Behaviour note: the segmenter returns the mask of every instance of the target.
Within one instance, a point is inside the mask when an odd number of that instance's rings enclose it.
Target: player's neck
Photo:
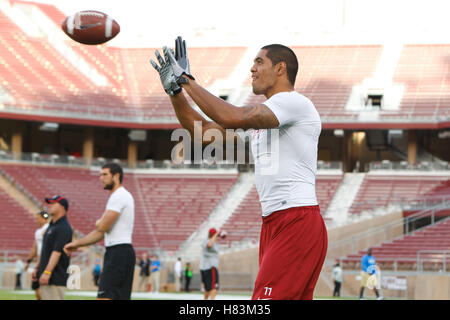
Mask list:
[[[55,213],[52,217],[52,222],[54,223],[56,222],[64,216],[65,216],[65,213],[63,212],[57,212],[59,213]]]
[[[274,95],[278,93],[285,92],[289,92],[294,91],[294,87],[289,83],[280,83],[280,84],[275,86],[268,89],[264,95],[268,99]]]
[[[110,190],[110,194],[113,194],[116,190],[122,186],[121,184],[115,184],[115,186]]]

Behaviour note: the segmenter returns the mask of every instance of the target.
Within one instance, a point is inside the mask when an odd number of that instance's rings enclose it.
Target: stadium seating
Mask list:
[[[410,234],[379,245],[372,247],[372,253],[382,270],[393,269],[395,264],[398,269],[415,269],[417,265],[419,251],[426,250],[447,251],[447,256],[446,260],[447,270],[450,270],[450,218],[446,219],[435,224],[414,232]],[[437,271],[443,269],[443,256],[437,252],[427,254],[423,252],[421,254],[423,266],[419,266],[425,269]],[[359,268],[361,258],[366,253],[366,249],[356,254],[349,255],[342,259],[345,268]]]
[[[51,112],[56,111],[63,111],[64,106],[69,104],[76,105],[85,105],[90,103],[86,96],[80,93],[90,91],[95,92],[95,86],[86,78],[61,55],[48,44],[46,40],[41,39],[29,38],[0,11],[0,24],[4,30],[9,30],[0,35],[0,82],[4,89],[13,95],[16,105],[26,108],[38,109],[42,107]]]
[[[9,251],[9,258],[15,254],[13,250],[30,250],[34,241],[34,232],[38,227],[37,223],[34,220],[32,214],[28,213],[24,208],[1,189],[0,190],[0,206],[1,210],[0,219],[0,251]],[[0,260],[5,257],[0,256]],[[23,258],[24,254],[19,255]]]
[[[262,221],[261,218],[261,206],[259,200],[258,194],[255,187],[253,187],[229,219],[225,223],[222,228],[228,232],[226,241],[230,244],[234,242],[239,242],[247,239],[256,243],[259,239],[260,229]],[[316,182],[316,194],[322,215],[327,219],[326,215],[326,211],[331,201],[334,194],[342,181],[343,177],[342,175],[326,175],[318,174]]]
[[[372,174],[369,172],[365,177],[363,182],[351,207],[349,212],[352,214],[358,214],[366,210],[371,210],[388,206],[388,205],[401,200],[412,200],[429,197],[440,193],[441,186],[447,186],[450,182],[450,176],[428,175],[424,176],[416,175],[397,175],[393,174],[389,175]]]
[[[0,85],[16,100],[11,106],[19,107],[25,111],[38,108],[42,111],[79,113],[88,111],[97,117],[149,120],[174,118],[174,113],[155,73],[147,61],[154,56],[154,48],[117,48],[106,45],[92,46],[81,45],[67,38],[66,44],[108,80],[108,86],[96,86],[64,57],[59,54],[45,38],[30,38],[4,14],[0,12],[0,24],[5,31],[0,38],[1,47],[0,54]],[[383,45],[345,45],[297,46],[291,46],[299,58],[300,67],[295,89],[305,95],[313,101],[322,117],[347,117],[357,115],[345,109],[352,87],[373,76],[383,49]],[[405,44],[392,80],[394,84],[403,84],[405,89],[399,110],[381,111],[380,116],[417,118],[438,120],[449,116],[450,94],[446,57],[450,44]],[[198,81],[208,88],[215,80],[228,79],[248,49],[244,47],[193,47],[189,50],[191,67]],[[37,7],[55,23],[55,29],[59,27],[66,15],[53,5],[15,0],[10,3]],[[265,98],[251,94],[245,103],[261,103]],[[242,85],[250,86],[250,76]]]
[[[448,72],[449,64],[448,60],[449,44],[410,44],[404,46],[393,79],[393,83],[401,83],[405,85],[405,90],[400,108],[400,113],[409,115],[414,118],[435,118],[438,116],[449,116],[448,111],[450,104],[450,76]]]
[[[77,54],[104,76],[109,83],[105,86],[97,86],[65,58],[58,53],[45,38],[30,38],[6,16],[0,13],[0,24],[6,32],[0,38],[3,50],[0,50],[0,67],[2,72],[0,85],[15,98],[15,102],[10,105],[24,110],[40,108],[41,111],[73,113],[89,113],[98,117],[132,119],[166,119],[175,117],[171,104],[160,83],[158,75],[149,64],[149,59],[154,56],[155,48],[119,48],[102,45],[92,46],[81,45],[67,38],[66,44]],[[196,78],[205,86],[211,85],[215,80],[228,78],[246,51],[246,47],[200,48],[192,47],[189,52],[191,68],[195,73]],[[66,15],[57,8],[49,4],[19,1],[12,1],[12,3],[35,6],[51,19],[55,24],[55,29],[59,28]]]
[[[176,250],[181,243],[186,240],[207,217],[235,182],[238,174],[224,175],[180,175],[168,174],[162,175],[140,174],[127,174],[124,180],[124,186],[134,195],[136,207],[135,212],[134,247],[139,248],[147,248],[169,250]],[[68,198],[70,207],[68,216],[73,228],[85,234],[91,231],[97,219],[103,214],[109,193],[101,188],[98,173],[87,169],[46,166],[18,165],[1,164],[0,168],[30,193],[38,199],[44,201],[44,198],[58,194]]]

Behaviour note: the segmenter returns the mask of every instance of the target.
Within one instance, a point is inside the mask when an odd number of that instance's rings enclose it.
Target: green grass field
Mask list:
[[[192,293],[167,293],[156,296],[152,296],[148,294],[137,293],[133,293],[132,300],[201,300],[203,295],[199,292],[194,292]],[[27,290],[20,291],[8,290],[0,290],[0,300],[35,300],[34,292]],[[65,300],[96,300],[96,292],[87,292],[77,293],[77,292],[66,292]],[[218,300],[249,300],[249,295],[245,295],[237,293],[219,293],[217,297]],[[359,300],[359,297],[342,297],[338,298],[328,297],[314,297],[318,300]],[[367,300],[375,300],[375,297],[368,297]]]

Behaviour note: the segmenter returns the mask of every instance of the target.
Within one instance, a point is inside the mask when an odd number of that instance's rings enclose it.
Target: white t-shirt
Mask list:
[[[315,186],[317,167],[317,157],[318,141],[321,131],[321,122],[320,117],[314,105],[309,99],[295,91],[277,93],[263,103],[274,113],[279,122],[279,127],[274,129],[267,129],[253,130],[251,144],[252,153],[255,165],[255,185],[258,192],[262,208],[262,215],[267,216],[276,211],[282,210],[293,207],[317,205]]]
[[[104,241],[106,247],[121,244],[132,244],[132,235],[134,223],[134,200],[132,195],[122,186],[121,186],[111,194],[106,206],[106,210],[111,210],[119,213],[119,217],[109,232],[105,233]]]
[[[342,278],[343,272],[341,267],[337,266],[332,269],[332,277],[335,281],[340,282],[344,281],[343,280],[343,276]]]
[[[178,260],[175,263],[174,268],[174,272],[176,276],[181,277],[182,275],[182,262]]]
[[[208,248],[208,244],[210,240],[211,239],[205,239],[202,245],[202,255],[200,260],[200,264],[199,266],[200,270],[207,270],[212,268],[213,267],[218,268],[219,262],[219,254],[217,244],[214,242],[211,248]]]
[[[41,254],[43,238],[45,232],[49,225],[48,223],[44,225],[36,230],[34,235],[37,246],[37,256],[40,256]]]

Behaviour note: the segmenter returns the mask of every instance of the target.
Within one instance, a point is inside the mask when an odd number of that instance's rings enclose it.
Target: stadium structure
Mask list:
[[[126,172],[124,184],[137,201],[133,242],[138,255],[144,252],[159,255],[163,262],[162,289],[173,291],[173,264],[177,257],[193,263],[195,273],[193,287],[200,288],[198,265],[200,246],[211,226],[227,230],[227,238],[220,241],[221,254],[220,267],[222,289],[251,291],[258,269],[258,245],[261,222],[260,207],[253,181],[252,166],[221,162],[196,164],[186,160],[181,164],[171,161],[171,153],[178,141],[172,141],[171,132],[180,126],[158,78],[148,62],[156,48],[115,47],[111,45],[86,46],[73,42],[60,31],[60,23],[67,15],[54,5],[15,0],[0,0],[0,11],[0,142],[0,288],[13,288],[15,257],[27,257],[36,227],[32,216],[44,206],[43,198],[60,193],[70,200],[69,219],[77,237],[89,232],[103,211],[108,195],[100,186],[98,177],[101,164],[111,161],[121,164]],[[438,39],[434,41],[401,41],[363,40],[304,43],[293,39],[288,44],[300,58],[300,70],[295,89],[314,101],[323,123],[318,155],[317,196],[329,233],[328,254],[315,294],[329,297],[332,293],[331,266],[339,260],[344,268],[343,296],[357,296],[359,289],[358,277],[361,257],[371,246],[381,272],[381,282],[384,297],[415,299],[450,299],[450,114],[450,42]],[[254,48],[247,46],[196,46],[189,48],[191,67],[198,81],[217,95],[237,106],[263,102],[263,97],[252,95],[249,74]],[[90,280],[93,261],[104,251],[101,245],[77,252],[72,261],[83,269],[83,290],[94,289]],[[29,285],[30,275],[26,273],[24,281]]]

